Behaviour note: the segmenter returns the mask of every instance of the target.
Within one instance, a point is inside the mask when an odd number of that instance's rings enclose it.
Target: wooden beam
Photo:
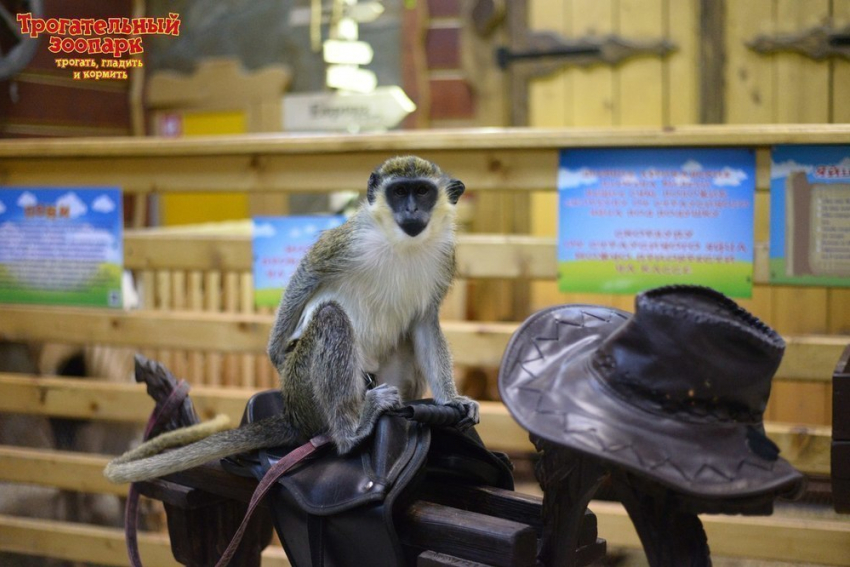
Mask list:
[[[837,521],[781,517],[777,515],[765,517],[745,516],[703,515],[699,518],[703,521],[712,555],[734,556],[793,563],[813,563],[837,566],[850,566],[850,523]],[[597,515],[599,537],[606,539],[610,548],[617,547],[640,548],[640,541],[624,508],[619,504],[608,502],[592,501],[589,508]]]
[[[128,562],[123,530],[114,528],[106,528],[49,520],[40,520],[0,515],[0,550],[28,555],[47,557],[69,561],[84,561],[102,565],[119,566],[126,566]],[[179,563],[172,557],[168,536],[162,534],[140,533],[139,538],[140,555],[145,562],[152,565],[172,566],[179,567]]]
[[[781,456],[790,462],[798,469],[808,474],[831,475],[831,428],[823,426],[806,426],[793,424],[773,423],[766,423],[765,427],[768,437],[776,443],[780,450]]]
[[[134,346],[140,348],[173,348],[206,350],[226,352],[265,352],[273,318],[269,315],[178,311],[131,311],[13,306],[0,306],[0,339],[46,341],[80,344],[105,344]],[[459,364],[498,366],[506,344],[517,325],[513,324],[463,322],[445,322],[443,328],[455,354],[455,362]]]
[[[146,394],[142,385],[110,383],[96,380],[55,377],[42,377],[0,373],[0,412],[32,414],[48,416],[144,423],[153,407],[153,402]],[[790,424],[766,424],[767,433],[780,448],[784,457],[806,473],[829,474],[831,429],[827,427],[808,427]],[[528,433],[515,422],[505,406],[499,402],[481,402],[481,422],[477,429],[485,443],[493,449],[514,452],[530,452],[534,450],[528,438]],[[246,401],[253,392],[248,390],[198,386],[190,392],[194,405],[204,420],[220,413],[228,415],[235,426],[240,420]],[[28,463],[38,461],[37,454],[21,453],[5,454],[0,450],[0,469],[5,460],[18,463],[18,470],[7,474],[24,475]],[[98,461],[83,460],[71,464],[78,470],[97,468]],[[57,451],[49,456],[57,463],[63,456]]]
[[[192,270],[253,271],[249,222],[220,228],[221,233],[211,234],[206,226],[199,233],[150,230],[129,231],[125,234],[124,257],[125,267],[134,270],[157,270],[161,269]],[[458,277],[463,279],[478,278],[519,278],[553,280],[558,276],[555,238],[518,235],[484,234],[464,234],[458,236],[457,253]],[[769,263],[767,242],[755,244],[754,255],[754,282],[760,284],[769,284]]]
[[[126,496],[129,485],[111,483],[101,474],[110,457],[85,453],[28,448],[0,445],[0,481],[56,487],[62,489],[90,493],[111,494]]]
[[[220,234],[198,233],[177,233],[155,230],[135,230],[125,232],[124,260],[126,268],[137,270],[149,269],[218,270],[252,271],[252,262],[250,222],[243,225],[222,228]],[[509,235],[463,234],[458,236],[457,257],[460,278],[514,278],[553,279],[557,277],[555,238]]]
[[[7,340],[59,342],[77,344],[99,344],[122,345],[143,348],[174,348],[229,352],[264,352],[273,320],[272,315],[178,311],[155,311],[145,310],[125,312],[116,310],[36,307],[9,305],[0,307],[0,339]],[[514,323],[499,323],[444,321],[442,325],[457,364],[498,367],[509,339],[518,326]],[[835,365],[850,337],[841,335],[806,335],[786,337],[787,349],[776,378],[781,379],[815,381],[829,381]]]
[[[128,312],[93,309],[4,306],[0,307],[0,340],[31,340],[85,344],[105,344],[134,346],[140,348],[174,348],[237,352],[261,352],[265,350],[273,318],[267,315],[237,314],[206,312],[149,311],[145,310]]]
[[[653,147],[712,146],[765,147],[777,144],[838,144],[850,139],[850,125],[818,125],[709,125],[660,128],[655,127],[571,129],[470,129],[423,131],[412,137],[406,132],[348,135],[297,135],[275,134],[166,139],[150,138],[107,138],[60,140],[20,140],[0,143],[0,183],[7,185],[65,185],[70,177],[80,185],[117,185],[130,192],[210,191],[283,192],[323,192],[346,189],[363,190],[369,170],[389,156],[413,152],[439,163],[445,170],[467,181],[470,190],[554,191],[556,187],[557,156],[559,148],[582,147]]]
[[[832,373],[843,351],[850,342],[850,336],[844,335],[802,335],[796,336],[784,337],[786,344],[786,351],[776,376],[781,379],[807,381],[816,381],[831,382]]]
[[[71,176],[76,184],[88,186],[103,185],[121,187],[125,192],[140,193],[196,192],[239,192],[258,193],[281,192],[327,192],[331,190],[365,191],[369,172],[387,158],[397,155],[398,151],[369,151],[355,153],[330,154],[258,154],[253,156],[241,154],[154,155],[141,157],[65,157],[18,159],[0,157],[0,183],[7,185],[64,185]],[[467,181],[467,189],[504,191],[554,190],[557,170],[557,152],[553,150],[520,149],[516,150],[426,150],[416,152],[422,157],[440,164],[443,169]]]
[[[153,408],[153,401],[146,393],[144,384],[123,384],[94,379],[85,379],[53,376],[49,377],[9,373],[0,373],[0,413],[18,413],[70,418],[142,423],[147,420]],[[240,421],[247,400],[255,391],[242,389],[196,386],[191,389],[190,395],[196,410],[204,420],[218,414],[228,415],[234,425]],[[527,433],[517,426],[500,402],[481,402],[481,413],[483,422],[493,422],[484,434],[488,439],[488,444],[507,449],[532,449]]]
[[[102,420],[144,424],[154,407],[153,401],[146,393],[144,385],[108,382],[104,380],[41,376],[6,373],[0,373],[0,412],[45,415],[55,417]],[[253,390],[204,386],[192,388],[190,394],[196,410],[202,419],[208,419],[218,414],[227,414],[233,424],[238,424],[247,401],[254,392]]]
[[[124,245],[124,265],[126,269],[137,270],[152,270],[169,269],[178,270],[253,271],[252,261],[250,225],[246,222],[248,234],[204,234],[158,233],[153,230],[131,230],[125,232]]]
[[[50,486],[81,492],[126,495],[126,485],[116,485],[109,482],[101,474],[110,456],[42,449],[34,449],[0,445],[0,481]],[[781,455],[799,469],[807,473],[830,475],[830,427],[802,427],[783,424],[767,423],[766,428],[769,437],[781,448]],[[527,432],[515,423],[503,405],[497,402],[482,402],[481,423],[477,429],[488,448],[516,453],[534,451]]]
[[[58,158],[146,158],[163,157],[173,159],[202,156],[310,155],[420,152],[425,151],[552,150],[573,147],[735,146],[769,146],[777,144],[844,144],[850,135],[850,124],[756,124],[751,125],[702,125],[667,127],[567,128],[478,128],[422,131],[413,136],[404,131],[348,135],[335,133],[311,135],[272,134],[233,135],[166,139],[160,138],[102,138],[63,140],[20,140],[0,142],[0,159],[7,160]],[[331,155],[329,161],[337,160],[339,155]]]
[[[423,501],[415,501],[404,512],[404,521],[409,525],[414,525],[415,529],[400,529],[401,542],[418,550],[428,549],[445,554],[468,557],[471,561],[486,565],[520,566],[534,564],[538,539],[531,526],[501,518],[469,511],[463,511],[450,507]],[[458,522],[458,516],[464,519]]]
[[[15,553],[120,567],[128,565],[124,533],[122,529],[98,527],[81,524],[49,520],[40,520],[0,515],[0,550]],[[141,558],[148,565],[181,567],[173,557],[168,537],[164,534],[140,533],[138,537]],[[289,567],[289,562],[280,548],[270,546],[263,554],[262,567]]]

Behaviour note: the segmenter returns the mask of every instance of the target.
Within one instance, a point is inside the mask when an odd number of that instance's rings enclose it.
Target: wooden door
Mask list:
[[[567,66],[550,76],[534,80],[529,85],[528,125],[536,127],[655,126],[697,123],[699,118],[698,99],[698,2],[694,0],[572,0],[558,1],[532,0],[529,5],[529,29],[556,31],[566,39],[592,38],[615,34],[624,39],[669,40],[677,49],[666,57],[646,55],[623,61],[615,66],[601,64],[584,67]],[[558,292],[554,282],[534,283],[532,306],[535,310],[556,303],[585,302],[603,304],[632,310],[633,296],[589,294],[563,294]],[[539,236],[554,236],[556,232],[557,198],[554,192],[532,196],[532,233]]]
[[[724,103],[726,123],[826,123],[850,121],[850,59],[837,57],[816,60],[809,56],[788,50],[759,53],[750,46],[759,36],[767,40],[798,35],[802,38],[809,31],[822,26],[838,30],[850,24],[850,0],[774,0],[770,2],[726,1],[726,57]],[[835,288],[764,285],[756,288],[748,307],[785,335],[849,333],[850,329],[850,289]],[[805,383],[777,381],[775,385],[769,415],[771,419],[809,423],[831,423],[831,385],[827,383]],[[759,179],[756,231],[756,240],[767,240],[769,229],[767,179],[763,174]]]

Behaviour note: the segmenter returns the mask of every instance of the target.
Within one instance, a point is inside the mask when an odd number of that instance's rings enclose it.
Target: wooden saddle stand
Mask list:
[[[545,494],[542,498],[496,488],[425,480],[420,491],[397,519],[397,531],[410,565],[421,567],[533,567],[575,567],[588,565],[606,555],[606,541],[597,537],[596,517],[586,506],[599,489],[619,499],[629,511],[652,567],[711,566],[709,549],[698,513],[766,514],[771,512],[773,496],[743,501],[707,501],[681,495],[592,458],[531,435],[541,455],[534,472]],[[193,567],[216,565],[242,522],[259,482],[254,479],[229,473],[216,461],[160,479],[133,484],[127,510],[128,550],[138,560],[135,538],[135,504],[139,494],[164,503],[173,555],[178,562]],[[136,357],[136,380],[144,383],[157,404],[145,435],[151,436],[199,422],[185,386],[159,363]],[[233,551],[229,565],[260,566],[262,550],[270,543],[274,526],[267,503],[262,501],[242,531],[244,536]]]

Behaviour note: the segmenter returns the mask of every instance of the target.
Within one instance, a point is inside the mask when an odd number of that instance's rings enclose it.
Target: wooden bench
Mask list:
[[[421,498],[407,508],[398,526],[405,551],[418,558],[417,565],[432,565],[522,567],[534,565],[543,527],[541,498],[493,488],[427,485]],[[170,539],[174,556],[180,563],[190,566],[207,566],[213,563],[238,527],[257,482],[229,474],[217,464],[208,464],[164,479],[140,484],[141,493],[166,505]],[[243,566],[260,565],[261,553],[271,540],[273,525],[266,509],[253,518],[233,564]],[[582,524],[576,565],[587,565],[603,556],[606,548],[604,540],[598,539],[596,517],[587,511]]]
[[[455,484],[426,479],[425,486],[401,515],[396,527],[405,553],[419,567],[442,565],[460,567],[530,567],[537,564],[538,550],[560,540],[575,541],[575,547],[558,566],[577,567],[588,565],[605,555],[605,541],[597,537],[596,517],[588,510],[580,511],[581,519],[575,526],[563,526],[557,531],[543,523],[555,521],[555,514],[544,514],[541,499],[498,488]],[[136,485],[143,495],[164,502],[174,558],[190,567],[204,567],[215,563],[241,522],[258,481],[226,472],[217,460],[202,466]],[[271,539],[271,519],[267,507],[252,518],[231,564],[247,567],[260,566],[261,552]],[[156,399],[158,408],[165,403],[178,381],[160,365],[138,360],[136,367],[136,381],[146,383],[148,392]],[[162,432],[199,421],[188,397],[176,413],[168,418],[168,426]]]

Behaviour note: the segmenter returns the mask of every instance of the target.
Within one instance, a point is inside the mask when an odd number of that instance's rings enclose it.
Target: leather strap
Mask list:
[[[138,536],[137,532],[138,522],[138,515],[139,493],[137,489],[136,483],[131,483],[128,491],[128,495],[125,507],[125,520],[124,524],[125,532],[125,539],[128,556],[131,567],[142,567],[138,546]]]
[[[186,381],[181,379],[161,406],[155,408],[150,417],[145,429],[143,440],[148,440],[154,429],[170,418],[173,413],[182,405],[188,394],[190,387]]]
[[[254,512],[270,489],[274,486],[277,480],[294,466],[302,461],[330,442],[330,438],[322,434],[313,438],[308,442],[290,452],[268,470],[258,485],[253,494],[246,513],[239,527],[215,567],[225,567],[229,564],[239,545],[249,522]]]
[[[138,515],[139,493],[136,483],[130,483],[125,510],[125,538],[128,555],[131,567],[142,567],[138,546]],[[147,441],[154,430],[168,420],[177,409],[182,405],[188,394],[190,388],[188,383],[184,380],[180,380],[164,402],[153,411],[146,425],[142,440]]]
[[[324,567],[324,553],[325,545],[324,538],[325,518],[308,513],[307,524],[307,532],[309,543],[311,562],[311,567]]]

